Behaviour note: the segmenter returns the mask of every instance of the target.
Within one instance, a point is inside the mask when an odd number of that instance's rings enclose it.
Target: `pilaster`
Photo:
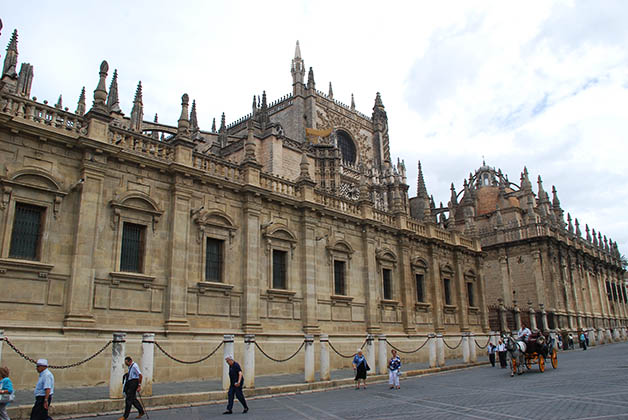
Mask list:
[[[381,329],[377,314],[379,298],[378,289],[378,283],[380,279],[376,262],[376,247],[375,240],[368,226],[363,226],[362,231],[363,252],[364,258],[363,278],[366,303],[366,325],[368,333],[378,333]]]
[[[431,293],[433,297],[432,307],[433,313],[433,321],[434,329],[437,333],[444,331],[444,320],[443,307],[444,301],[442,293],[442,280],[440,274],[440,266],[437,251],[432,246],[430,249],[431,255],[431,270],[429,270],[431,281],[431,286],[432,288]]]
[[[400,236],[398,240],[399,268],[400,289],[401,299],[403,304],[402,311],[402,321],[405,333],[407,334],[411,334],[416,332],[416,329],[414,317],[414,303],[415,301],[413,293],[414,288],[412,283],[412,270],[410,264],[410,250],[407,238]]]
[[[302,264],[302,288],[304,296],[303,305],[303,330],[307,333],[315,333],[320,331],[317,313],[317,274],[316,259],[318,254],[317,249],[315,214],[306,209],[303,211],[302,230],[302,247],[303,251]]]
[[[245,196],[243,210],[243,238],[242,285],[244,293],[243,297],[242,316],[242,327],[245,332],[254,332],[262,330],[259,312],[260,302],[259,298],[260,292],[260,275],[262,268],[260,265],[261,231],[260,227],[261,199],[251,192]]]
[[[454,252],[455,269],[456,287],[458,294],[457,298],[459,318],[459,325],[460,331],[469,331],[468,318],[468,299],[465,298],[467,294],[464,276],[464,269],[461,261],[462,257],[459,252]]]

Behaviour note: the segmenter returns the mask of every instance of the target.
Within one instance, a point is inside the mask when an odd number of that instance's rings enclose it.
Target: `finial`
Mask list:
[[[575,232],[576,236],[581,237],[581,232],[579,222],[577,218],[575,218]]]
[[[97,87],[94,91],[93,109],[103,112],[108,112],[105,101],[107,97],[106,84],[106,80],[108,69],[109,69],[107,61],[103,60],[100,66],[99,77],[99,81]]]
[[[352,92],[351,97],[351,110],[355,110],[355,106],[354,95]]]
[[[75,112],[77,115],[81,116],[85,114],[86,106],[86,101],[85,97],[86,93],[85,91],[85,87],[83,86],[78,100],[77,107],[76,111]]]
[[[111,82],[109,92],[107,99],[107,107],[110,113],[121,113],[121,109],[119,105],[118,90],[118,76],[117,69],[114,69],[114,71]]]
[[[222,133],[226,131],[226,123],[225,114],[223,111],[221,118],[221,123],[220,127],[219,132]]]
[[[262,96],[262,102],[261,106],[262,110],[266,110],[267,108],[267,98],[265,90],[264,89]]]
[[[59,109],[63,109],[63,105],[62,96],[60,93],[57,103],[55,104],[55,108]]]
[[[154,118],[154,123],[158,123],[158,115],[156,112]]]
[[[588,224],[585,224],[586,240],[589,242],[591,242],[591,237],[589,228]]]
[[[375,103],[374,107],[379,107],[383,108],[384,106],[381,97],[380,92],[377,92],[376,94]]]
[[[331,99],[333,99],[333,94],[332,83],[330,80],[329,85],[328,97]]]
[[[309,68],[308,77],[307,88],[311,90],[314,90],[315,88],[314,73],[312,67]]]
[[[424,177],[422,172],[422,168],[420,160],[418,162],[417,191],[417,197],[427,198],[428,197],[428,193],[425,184]]]
[[[189,101],[189,97],[187,93],[183,93],[181,100],[182,100],[181,105],[182,108],[180,117],[178,121],[178,126],[177,135],[185,137],[189,134],[189,128],[190,126],[188,116],[189,116],[188,107]]]
[[[190,115],[190,122],[191,130],[194,132],[200,131],[199,130],[197,115],[196,106],[195,100],[193,100]]]
[[[7,54],[5,57],[3,69],[2,76],[7,76],[13,79],[17,78],[17,70],[16,68],[17,64],[18,52],[17,48],[18,38],[18,33],[16,28],[13,32],[6,50]]]
[[[142,88],[141,81],[139,81],[137,86],[130,118],[130,129],[133,131],[140,132],[142,131],[143,113],[143,109]]]
[[[301,59],[301,53],[299,41],[297,39],[296,43],[295,52],[295,59]]]
[[[212,125],[211,129],[212,133],[216,133],[216,120],[214,116],[212,123]]]

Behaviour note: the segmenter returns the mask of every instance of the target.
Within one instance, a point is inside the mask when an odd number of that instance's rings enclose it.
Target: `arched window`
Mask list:
[[[356,158],[356,150],[355,145],[349,134],[341,130],[336,131],[337,142],[338,146],[341,152],[343,162],[355,164]]]

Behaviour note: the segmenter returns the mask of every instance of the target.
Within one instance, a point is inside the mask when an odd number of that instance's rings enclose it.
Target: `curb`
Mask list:
[[[53,403],[50,412],[55,418],[66,419],[121,413],[124,402],[124,398],[114,399],[90,400],[69,402]],[[273,386],[245,389],[244,393],[247,399],[269,398],[274,396],[291,395],[302,393],[318,392],[355,386],[352,378],[334,380]],[[147,409],[155,410],[205,405],[226,401],[226,390],[194,393],[157,395],[149,397],[143,397],[143,402]],[[404,372],[402,378],[422,376],[455,370],[471,368],[489,364],[489,361],[466,364],[462,364],[415,370]],[[6,409],[13,420],[29,419],[32,405],[20,405]],[[387,381],[389,376],[383,373],[369,376],[369,383],[377,383]]]

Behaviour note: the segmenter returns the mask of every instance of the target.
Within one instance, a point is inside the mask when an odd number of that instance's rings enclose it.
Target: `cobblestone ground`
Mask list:
[[[559,367],[555,370],[547,363],[545,373],[540,373],[537,365],[523,375],[511,378],[508,370],[487,366],[402,380],[401,390],[389,390],[387,384],[370,384],[366,390],[343,389],[312,393],[250,400],[248,418],[277,420],[284,419],[609,419],[628,418],[628,342],[590,348],[586,351],[578,350],[559,353]],[[201,406],[149,411],[150,420],[178,419],[208,419],[229,418],[221,414],[225,407],[226,403]],[[236,402],[233,416],[244,419],[241,406]],[[116,420],[119,415],[97,417],[101,420]],[[135,411],[130,418],[135,418]]]

